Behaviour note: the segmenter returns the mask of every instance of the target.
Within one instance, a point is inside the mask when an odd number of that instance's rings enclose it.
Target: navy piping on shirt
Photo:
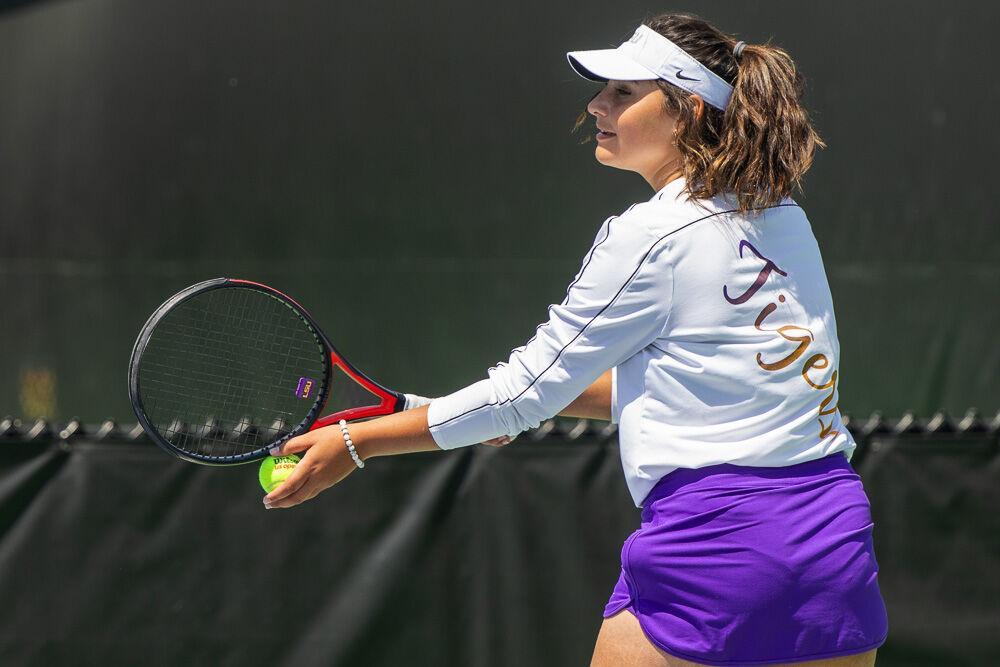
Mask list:
[[[642,258],[634,271],[610,301],[589,321],[581,329],[576,335],[561,348],[550,364],[532,379],[531,383],[515,396],[502,402],[487,403],[465,411],[446,420],[427,427],[432,428],[448,423],[485,407],[489,407],[515,401],[531,388],[544,373],[548,371],[558,360],[563,352],[582,335],[586,328],[614,303],[640,270],[646,259],[655,247],[668,237],[689,227],[694,224],[716,216],[737,212],[739,209],[731,209],[710,214],[692,221],[666,234],[652,244]],[[778,204],[774,206],[766,207],[755,210],[767,210],[772,208],[789,207],[798,207],[798,204]],[[602,242],[610,236],[610,221],[608,227],[608,234]],[[580,275],[584,274],[582,269]]]

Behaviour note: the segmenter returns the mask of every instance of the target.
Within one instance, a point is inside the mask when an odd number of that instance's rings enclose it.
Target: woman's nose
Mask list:
[[[607,116],[607,106],[601,91],[599,91],[589,102],[586,106],[588,113],[595,116]]]

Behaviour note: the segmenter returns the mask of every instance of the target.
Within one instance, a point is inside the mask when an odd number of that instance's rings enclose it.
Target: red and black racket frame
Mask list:
[[[141,330],[131,354],[129,366],[129,392],[130,402],[140,424],[154,442],[174,456],[195,463],[210,465],[237,465],[260,460],[268,455],[267,450],[301,434],[337,423],[341,420],[351,421],[396,413],[404,410],[406,401],[403,394],[385,387],[367,376],[347,360],[335,347],[307,310],[289,296],[267,285],[243,279],[217,278],[197,283],[175,294],[154,311]],[[139,380],[139,371],[141,356],[157,324],[175,307],[196,295],[213,290],[234,287],[256,290],[285,302],[310,325],[320,340],[328,357],[320,390],[313,407],[301,423],[280,439],[258,450],[225,457],[200,457],[177,447],[161,435],[148,419],[142,404]],[[380,400],[378,404],[347,409],[319,418],[328,401],[334,368],[338,368]]]

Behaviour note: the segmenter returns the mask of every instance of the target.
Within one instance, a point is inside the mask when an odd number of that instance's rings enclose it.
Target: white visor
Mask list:
[[[579,75],[589,80],[601,82],[613,79],[627,81],[663,79],[691,93],[699,95],[707,103],[720,110],[725,110],[733,90],[732,86],[672,42],[647,26],[641,24],[630,39],[615,49],[567,52],[567,58],[570,64]]]

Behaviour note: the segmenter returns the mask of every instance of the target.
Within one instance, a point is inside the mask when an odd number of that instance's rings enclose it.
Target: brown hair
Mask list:
[[[702,118],[697,117],[695,103],[688,92],[664,80],[656,80],[664,95],[667,112],[678,118],[676,143],[682,157],[687,191],[692,198],[707,199],[724,192],[735,195],[740,213],[774,205],[791,194],[793,188],[801,189],[801,178],[811,166],[814,152],[826,145],[812,126],[801,102],[805,81],[787,52],[776,46],[747,44],[738,59],[732,51],[738,40],[698,17],[688,14],[663,14],[644,21],[645,25],[667,38],[733,86],[734,90],[726,110],[722,111],[704,103]],[[582,112],[573,130],[578,130],[587,120],[588,112]]]

